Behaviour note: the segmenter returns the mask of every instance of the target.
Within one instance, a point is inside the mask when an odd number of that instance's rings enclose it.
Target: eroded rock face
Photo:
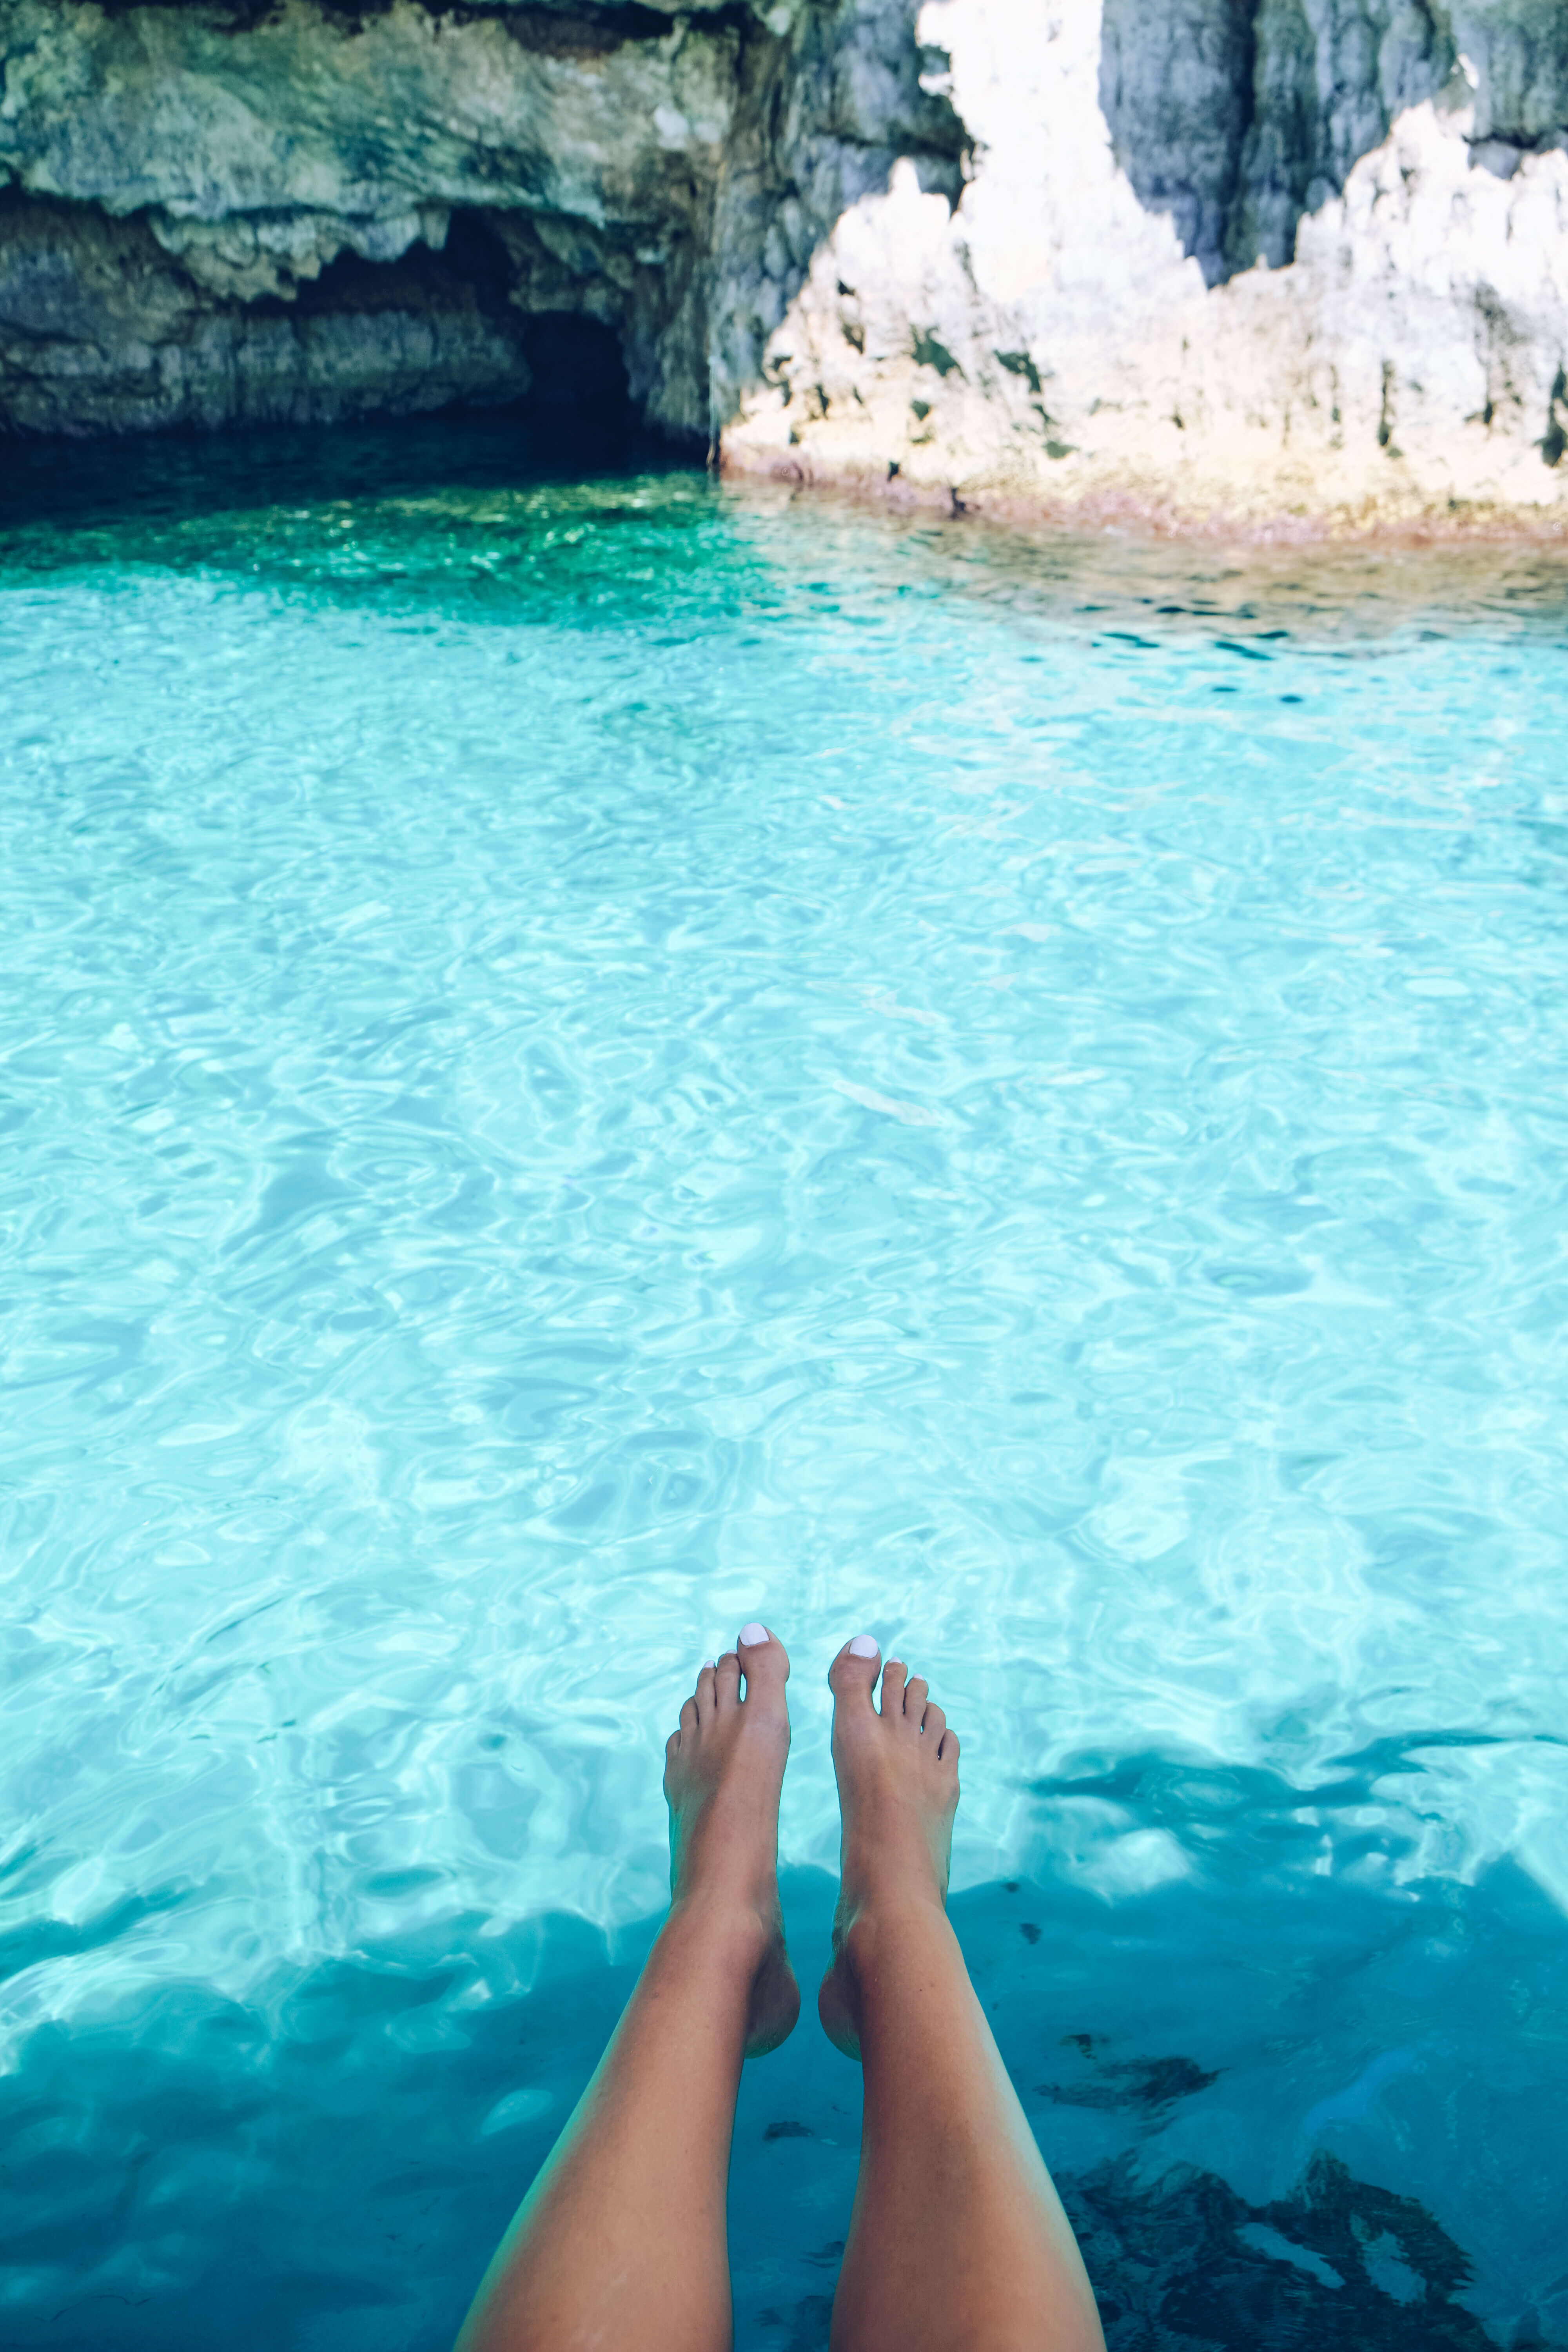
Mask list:
[[[931,0],[921,30],[951,55],[951,99],[976,143],[973,174],[952,215],[906,174],[841,217],[766,355],[771,383],[746,396],[724,446],[735,464],[900,482],[965,503],[1141,512],[1266,528],[1568,514],[1568,11],[1549,0],[1052,0],[1026,12],[989,0]]]
[[[645,421],[755,469],[887,484],[979,507],[1134,506],[1258,523],[1566,510],[1568,394],[1568,8],[1556,0],[746,0],[430,7],[408,0],[105,7],[77,0],[0,0],[0,424],[24,431],[90,432],[313,419],[534,397],[574,404],[625,389]]]
[[[1447,24],[1419,0],[1175,0],[1164,10],[1151,10],[1144,0],[1105,0],[1099,89],[1115,157],[1146,210],[1170,213],[1183,249],[1197,257],[1210,285],[1264,257],[1273,268],[1290,263],[1299,220],[1338,194],[1357,161],[1384,141],[1399,112],[1437,94],[1455,68],[1455,46]]]
[[[534,382],[528,322],[542,314],[596,320],[620,346],[633,400],[649,424],[707,442],[836,217],[913,154],[929,184],[957,187],[962,133],[948,106],[921,90],[910,5],[871,0],[795,15],[786,0],[764,16],[736,6],[523,6],[436,13],[404,0],[358,15],[298,0],[248,16],[186,5],[109,10],[68,0],[7,0],[0,8],[0,173],[11,184],[0,228],[0,415],[24,429],[69,431],[310,419],[524,396]]]

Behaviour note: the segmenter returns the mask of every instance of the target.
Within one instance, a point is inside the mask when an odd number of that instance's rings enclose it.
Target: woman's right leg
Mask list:
[[[666,1748],[665,1787],[670,1815],[672,1906],[604,2059],[487,2272],[458,2340],[458,2352],[726,2352],[732,2339],[724,2194],[742,2057],[774,2047],[795,2025],[799,1994],[784,1950],[776,1883],[777,1814],[789,1735],[785,1693],[788,1656],[763,1625],[743,1628],[737,1651],[703,1668]]]
[[[951,1831],[958,1794],[956,1739],[921,1681],[889,1660],[876,1707],[877,1651],[867,1636],[841,1651],[829,1674],[835,1703],[833,1747],[843,1817],[842,1885],[834,1932],[835,1958],[818,1997],[823,2024],[836,2043],[864,2064],[863,2150],[853,2214],[833,2315],[832,2352],[1104,2352],[1095,2303],[1074,2238],[977,2000],[944,1908]]]

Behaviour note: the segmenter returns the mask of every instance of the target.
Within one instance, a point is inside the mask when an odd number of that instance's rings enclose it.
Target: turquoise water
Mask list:
[[[1568,571],[1521,559],[1293,559],[1018,541],[664,474],[529,478],[503,435],[423,436],[44,467],[0,516],[0,1066],[5,1640],[0,2341],[17,2344],[437,2347],[597,2052],[661,1896],[661,1745],[698,1661],[761,1613],[795,1657],[783,1843],[802,1966],[819,1960],[836,1841],[823,1667],[862,1626],[927,1673],[965,1743],[954,1909],[1009,2061],[1080,2224],[1114,2346],[1568,2343],[1568,1749],[1564,1749]],[[809,2026],[747,2080],[734,2169],[740,2341],[819,2345],[852,2181],[858,2078]]]

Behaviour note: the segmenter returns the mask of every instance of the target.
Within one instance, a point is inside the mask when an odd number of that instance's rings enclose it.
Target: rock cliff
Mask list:
[[[656,428],[721,448],[730,466],[883,486],[978,508],[1137,509],[1273,529],[1394,519],[1568,520],[1568,6],[1561,0],[706,0],[429,6],[405,0],[243,0],[200,5],[0,0],[0,424],[21,432],[94,432],[288,421],[523,399],[579,413],[626,399]]]
[[[763,345],[833,224],[910,157],[923,186],[958,195],[962,131],[947,102],[922,90],[910,6],[889,0],[755,14],[742,5],[425,7],[415,5],[106,7],[68,0],[1,0],[0,414],[17,429],[71,431],[311,419],[535,395],[564,404],[606,392],[623,366],[632,399],[652,425],[706,443],[761,368]]]

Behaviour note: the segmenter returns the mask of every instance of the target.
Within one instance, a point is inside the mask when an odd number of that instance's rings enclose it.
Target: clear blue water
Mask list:
[[[660,1902],[662,1743],[698,1660],[762,1613],[794,1653],[785,1892],[803,1969],[820,1963],[836,1842],[823,1667],[864,1626],[927,1672],[965,1742],[954,1910],[1007,2056],[1081,2227],[1114,2346],[1568,2343],[1568,1748],[1564,1748],[1568,1045],[1568,572],[1521,558],[1261,559],[1017,541],[661,475],[527,478],[502,437],[420,436],[68,467],[21,488],[0,521],[0,1225],[5,1304],[0,2340],[8,2345],[437,2347],[596,2053]],[[740,2341],[820,2345],[853,2177],[858,2078],[808,2024],[745,2084],[733,2178]]]

